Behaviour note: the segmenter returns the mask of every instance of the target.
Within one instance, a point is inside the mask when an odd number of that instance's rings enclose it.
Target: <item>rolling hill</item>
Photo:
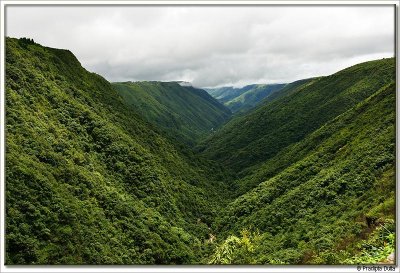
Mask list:
[[[206,91],[188,86],[182,86],[176,82],[126,82],[122,83],[112,83],[113,86],[123,98],[125,103],[132,107],[151,123],[167,132],[170,136],[175,138],[188,144],[193,145],[201,138],[209,134],[225,122],[229,118],[231,113],[229,109],[225,107],[209,95]]]

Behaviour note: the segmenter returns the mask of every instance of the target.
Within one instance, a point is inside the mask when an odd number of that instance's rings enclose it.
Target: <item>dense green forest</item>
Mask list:
[[[112,83],[113,86],[123,98],[126,103],[134,108],[148,121],[167,132],[169,136],[175,138],[188,144],[193,145],[200,139],[219,127],[225,121],[230,117],[231,111],[219,103],[206,92],[203,90],[186,86],[182,86],[175,82],[125,82],[123,83]]]
[[[136,82],[110,83],[99,75],[86,71],[70,51],[44,47],[29,39],[6,38],[6,264],[318,264],[366,264],[385,263],[395,247],[395,129],[396,111],[395,62],[393,58],[367,62],[353,66],[326,77],[313,78],[282,85],[251,85],[240,90],[227,88],[208,90],[218,101],[202,90],[172,82]],[[223,105],[235,99],[242,104],[231,111]]]
[[[278,95],[280,90],[288,84],[254,84],[252,85],[248,85],[241,88],[227,87],[214,88],[210,88],[206,89],[209,93],[217,99],[227,107],[234,113],[242,112],[243,113],[253,108],[262,102],[269,100]]]
[[[237,198],[223,211],[224,215],[215,223],[218,233],[224,236],[250,228],[259,231],[260,240],[254,248],[251,256],[235,259],[234,263],[270,263],[275,262],[293,264],[308,262],[334,264],[343,262],[344,258],[350,257],[351,245],[342,250],[344,244],[349,244],[357,237],[374,225],[391,223],[391,232],[395,230],[392,222],[395,214],[395,111],[395,83],[390,83],[365,100],[323,126],[299,142],[293,145],[264,165],[251,177],[246,178],[242,183],[254,183],[283,164],[292,161],[289,167],[261,183],[256,187]],[[345,251],[333,254],[332,249]]]
[[[288,89],[280,91],[281,95],[274,99],[266,102],[251,112],[233,119],[198,147],[211,158],[219,161],[237,173],[244,174],[248,173],[251,168],[256,168],[265,161],[271,158],[284,148],[303,139],[308,134],[316,130],[327,122],[354,106],[374,93],[383,86],[395,80],[395,59],[387,59],[359,64],[341,71],[333,75],[304,81],[297,84],[289,85]]]
[[[122,99],[107,81],[98,75],[86,71],[70,51],[49,48],[15,39],[6,39],[6,105],[7,109],[6,196],[7,237],[6,264],[147,264],[195,263],[200,260],[209,231],[208,227],[212,222],[224,201],[224,184],[217,183],[217,176],[222,173],[215,166],[196,158],[189,152],[175,147],[174,143],[123,103]]]

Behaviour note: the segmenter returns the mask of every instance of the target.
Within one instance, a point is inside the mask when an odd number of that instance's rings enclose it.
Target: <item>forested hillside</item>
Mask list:
[[[302,80],[283,85],[249,86],[240,91],[214,90],[213,97],[222,96],[229,101],[250,102],[260,94],[264,97],[261,103],[244,108],[232,117],[229,110],[202,90],[172,82],[138,82],[110,83],[97,74],[86,71],[70,51],[45,47],[26,39],[6,38],[6,129],[6,245],[6,265],[61,264],[367,264],[384,263],[395,248],[395,219],[396,101],[395,62],[393,58],[367,62],[350,67],[329,76]]]
[[[346,111],[371,95],[383,86],[395,80],[395,59],[386,59],[359,64],[341,71],[330,76],[312,79],[299,85],[295,84],[283,91],[290,95],[283,96],[265,103],[249,113],[233,119],[221,129],[207,139],[199,148],[206,155],[222,163],[237,173],[247,174],[251,168],[256,169],[258,165],[271,158],[288,146],[299,141],[312,132],[316,130],[325,123]]]
[[[86,71],[70,51],[43,47],[28,40],[6,38],[6,98],[7,116],[6,185],[7,217],[6,264],[154,264],[195,263],[199,261],[203,251],[203,241],[208,239],[208,229],[224,199],[223,184],[215,182],[214,174],[221,174],[213,165],[206,165],[196,158],[175,148],[173,143],[140,117],[138,113],[125,105],[110,84],[100,76]],[[207,177],[203,174],[207,169]]]
[[[131,106],[150,122],[167,132],[169,135],[187,143],[193,145],[202,137],[207,135],[218,127],[230,117],[230,110],[219,103],[205,91],[188,86],[182,86],[175,82],[125,82],[123,83],[112,83],[113,86],[123,98],[125,103]]]
[[[277,263],[290,264],[313,263],[329,264],[350,263],[354,255],[359,251],[357,243],[374,231],[379,240],[369,242],[370,248],[365,249],[365,258],[352,261],[362,263],[375,263],[386,258],[394,250],[395,188],[395,86],[394,82],[385,85],[368,98],[327,123],[298,143],[294,144],[267,162],[244,181],[258,186],[235,199],[223,212],[223,216],[216,221],[216,227],[218,234],[226,239],[217,250],[211,261],[215,263]],[[240,237],[250,239],[251,249],[242,242]],[[232,252],[228,258],[221,252]],[[284,169],[278,173],[279,168]]]

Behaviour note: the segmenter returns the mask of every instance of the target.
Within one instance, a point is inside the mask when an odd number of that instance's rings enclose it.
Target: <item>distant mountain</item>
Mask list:
[[[274,84],[270,85],[257,85],[249,90],[234,98],[226,102],[225,105],[233,112],[244,112],[254,107],[263,101],[269,98],[269,96],[285,87],[287,84]]]
[[[287,84],[252,84],[254,85],[249,85],[242,88],[224,87],[213,89],[206,89],[213,97],[217,99],[226,106],[233,112],[245,112],[250,109],[254,107],[270,96],[275,93],[279,93],[278,91],[285,87]]]
[[[209,134],[227,120],[231,114],[230,110],[209,95],[206,91],[192,87],[186,83],[178,82],[124,82],[112,84],[115,90],[122,96],[124,103],[132,107],[137,111],[151,123],[165,130],[171,136],[192,145],[201,138]]]
[[[218,100],[223,103],[225,103],[236,97],[237,97],[249,90],[254,88],[256,85],[254,84],[252,85],[248,85],[241,88],[235,88],[230,86],[217,88],[205,88],[206,91],[211,95]]]

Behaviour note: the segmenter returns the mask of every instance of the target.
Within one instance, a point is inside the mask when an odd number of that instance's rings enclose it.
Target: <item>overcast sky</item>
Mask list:
[[[85,68],[101,75],[110,81],[147,80],[169,81],[182,80],[191,82],[198,87],[224,86],[228,85],[241,86],[252,83],[266,83],[289,82],[304,78],[331,74],[346,67],[363,61],[394,56],[394,6],[240,6],[57,6],[7,6],[6,11],[6,35],[13,37],[28,37],[45,46],[69,49],[75,54]]]

